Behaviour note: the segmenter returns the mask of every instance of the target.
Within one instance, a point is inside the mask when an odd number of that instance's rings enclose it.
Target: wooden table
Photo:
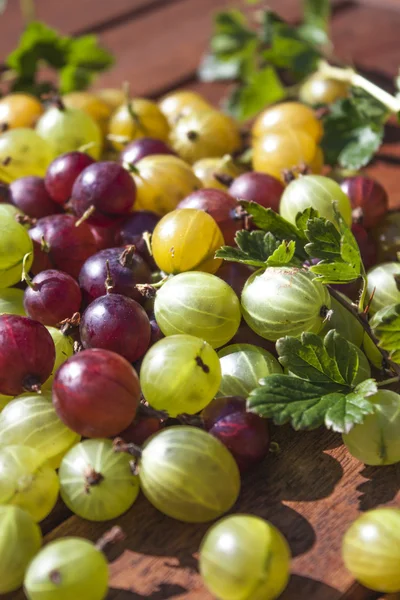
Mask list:
[[[343,566],[340,555],[341,539],[347,527],[362,511],[382,505],[398,505],[400,498],[400,465],[381,468],[366,467],[350,457],[341,444],[341,436],[321,430],[297,434],[288,427],[273,428],[272,436],[282,449],[245,477],[235,512],[249,512],[267,519],[276,525],[288,539],[293,555],[292,578],[281,600],[371,600],[381,597],[357,585]],[[122,81],[129,80],[133,94],[156,97],[176,87],[187,87],[201,92],[215,104],[227,90],[226,84],[201,84],[196,81],[196,69],[212,29],[212,15],[216,10],[239,3],[227,0],[70,0],[67,4],[52,0],[36,0],[38,17],[66,33],[97,33],[117,58],[116,67],[97,81],[96,87],[121,85]],[[167,599],[210,600],[198,574],[195,555],[202,537],[209,525],[193,526],[182,524],[160,514],[141,496],[129,512],[118,520],[128,536],[121,553],[111,566],[111,587],[108,600]],[[338,55],[390,89],[399,64],[400,0],[364,0],[360,2],[337,0],[334,4],[332,33]],[[390,126],[387,131],[386,141],[374,163],[366,169],[386,186],[392,207],[400,205],[399,165],[400,159],[400,130]],[[71,515],[61,503],[43,525],[47,541],[61,536],[78,535],[96,540],[110,524],[93,524]],[[22,25],[17,0],[9,0],[9,6],[1,19],[0,54],[2,58],[12,49]],[[296,21],[300,17],[301,0],[271,0],[267,3],[289,20]],[[23,598],[22,591],[8,596],[14,600]]]

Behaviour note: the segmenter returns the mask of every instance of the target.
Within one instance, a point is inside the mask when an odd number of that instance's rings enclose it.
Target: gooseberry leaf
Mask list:
[[[275,70],[272,66],[268,66],[263,69],[250,74],[246,82],[234,89],[226,102],[225,107],[232,116],[241,121],[254,117],[258,113],[269,105],[279,101],[286,97],[286,92]]]
[[[282,241],[285,240],[296,242],[296,252],[299,257],[306,258],[307,256],[304,250],[304,237],[301,231],[295,226],[269,208],[265,208],[256,202],[242,200],[240,203],[244,210],[250,215],[251,215],[252,221],[258,228],[271,233],[278,239]]]
[[[288,70],[295,79],[300,79],[312,73],[316,70],[318,61],[320,58],[320,53],[316,46],[303,36],[299,28],[293,27],[282,21],[273,21],[270,34],[270,47],[262,52],[261,54],[264,61],[278,68]]]
[[[308,220],[306,234],[309,242],[305,247],[306,252],[313,258],[322,259],[319,263],[309,268],[317,276],[323,284],[346,283],[356,280],[361,274],[363,267],[359,247],[352,233],[334,204],[333,206],[336,219],[337,227],[330,221],[321,217],[315,217]]]
[[[321,46],[326,45],[329,41],[329,25],[331,13],[331,4],[330,0],[304,0],[304,21],[299,30],[301,36],[312,43]]]
[[[220,59],[224,60],[240,59],[247,51],[247,45],[258,37],[256,33],[249,28],[247,24],[247,18],[240,10],[232,9],[231,10],[223,11],[217,14],[215,18],[214,29],[214,33],[210,44],[212,52]]]
[[[53,85],[48,82],[37,82],[36,78],[40,64],[44,62],[60,74],[59,87],[62,93],[77,89],[83,89],[91,83],[95,74],[111,66],[113,62],[113,56],[99,45],[95,35],[87,35],[74,38],[60,35],[57,31],[38,21],[34,21],[28,24],[21,36],[18,47],[6,58],[6,65],[18,75],[12,85],[13,90],[39,94],[47,89],[55,89]]]
[[[294,244],[288,248],[282,243],[270,232],[256,231],[249,231],[244,230],[236,232],[235,241],[238,247],[237,248],[224,246],[216,252],[216,257],[235,262],[239,262],[256,267],[266,267],[270,259],[274,260],[278,265],[286,264],[292,259],[294,252]]]
[[[354,90],[351,97],[338,100],[329,106],[329,111],[323,117],[324,135],[321,143],[326,163],[333,166],[338,165],[344,168],[358,169],[367,164],[378,149],[382,141],[387,110],[383,105],[367,94]]]
[[[353,381],[357,375],[359,366],[359,357],[355,346],[349,342],[332,328],[324,337],[308,332],[303,333],[300,338],[287,336],[278,340],[276,346],[281,364],[289,370],[291,374],[314,383],[322,383],[330,386],[329,391],[341,390],[345,387],[351,388]]]
[[[293,262],[295,251],[296,245],[294,241],[285,241],[284,239],[276,249],[267,260],[267,266],[278,266],[287,265]]]
[[[400,304],[395,304],[385,307],[376,313],[370,322],[370,325],[373,332],[379,340],[379,347],[387,351],[391,360],[400,364]]]
[[[300,235],[303,239],[307,240],[306,231],[308,225],[308,221],[311,219],[320,217],[318,211],[311,207],[310,207],[301,212],[296,215],[296,226],[298,230],[298,235]]]
[[[373,379],[366,380],[357,386],[353,384],[358,373],[359,359],[356,348],[333,329],[326,335],[324,339],[313,333],[303,333],[300,339],[288,336],[277,341],[277,349],[280,361],[288,370],[288,375],[272,375],[260,381],[261,385],[250,393],[247,402],[249,411],[273,419],[276,424],[290,422],[295,429],[313,429],[322,425],[339,432],[348,432],[354,424],[362,422],[365,416],[373,412],[373,404],[367,399],[378,390]]]

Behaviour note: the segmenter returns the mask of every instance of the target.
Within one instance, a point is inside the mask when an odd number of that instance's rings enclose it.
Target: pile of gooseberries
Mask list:
[[[325,175],[321,142],[324,127],[310,104],[326,104],[348,93],[347,86],[313,77],[301,88],[301,102],[285,102],[262,110],[251,128],[252,164],[242,160],[244,148],[239,124],[192,91],[173,92],[158,102],[142,98],[127,99],[121,91],[77,92],[55,99],[47,108],[27,93],[11,94],[0,99],[0,122],[8,122],[0,142],[0,594],[23,587],[29,600],[104,600],[110,578],[103,546],[78,537],[52,540],[43,547],[40,525],[59,501],[85,521],[111,521],[130,511],[133,520],[141,518],[135,502],[140,490],[155,509],[172,519],[188,523],[209,523],[235,508],[245,474],[268,461],[274,435],[267,420],[247,410],[246,398],[269,377],[284,374],[274,343],[284,336],[298,337],[305,332],[322,336],[334,328],[356,350],[359,366],[354,386],[370,377],[372,363],[379,379],[387,365],[372,333],[354,313],[352,290],[327,288],[310,269],[310,262],[277,266],[225,263],[215,253],[224,245],[234,246],[237,231],[257,228],[243,211],[241,199],[274,211],[295,227],[298,213],[310,207],[339,228],[338,212],[357,240],[368,275],[369,308],[372,326],[387,308],[400,303],[400,220],[399,213],[388,212],[389,198],[380,183],[360,173],[339,181]],[[251,514],[230,514],[211,526],[199,548],[199,571],[209,591],[222,600],[275,600],[285,588],[290,575],[291,553],[286,539],[271,523]],[[400,511],[380,508],[358,518],[343,538],[343,560],[350,573],[364,585],[382,592],[400,592]],[[351,455],[368,466],[400,463],[400,394],[390,389],[381,389],[370,398],[374,410],[342,437]]]

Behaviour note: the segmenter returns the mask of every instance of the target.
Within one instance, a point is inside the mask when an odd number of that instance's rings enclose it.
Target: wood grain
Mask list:
[[[293,554],[292,579],[281,600],[339,600],[353,585],[352,577],[344,568],[340,555],[341,538],[349,525],[362,511],[384,504],[392,505],[400,500],[400,465],[384,468],[365,467],[349,456],[341,444],[341,436],[322,430],[296,433],[289,427],[272,428],[272,437],[280,446],[280,454],[272,454],[257,468],[243,479],[242,491],[234,511],[255,514],[270,521],[279,528],[288,540]],[[115,521],[126,531],[127,539],[113,554],[122,549],[122,554],[111,564],[111,587],[108,600],[121,600],[183,598],[190,600],[210,600],[211,596],[204,590],[197,571],[196,554],[201,540],[209,525],[187,525],[164,516],[154,509],[141,495],[129,512]],[[46,536],[46,541],[62,536],[75,535],[95,540],[113,523],[91,523],[72,516]],[[353,600],[373,600],[377,596],[357,585],[357,596],[344,596]],[[13,600],[20,600],[23,596],[19,593],[12,596]]]
[[[280,444],[280,454],[272,455],[244,479],[241,494],[234,512],[250,512],[272,521],[288,539],[294,557],[291,581],[280,600],[384,600],[380,596],[355,583],[340,561],[341,538],[349,524],[363,511],[381,505],[398,505],[400,500],[400,465],[383,468],[365,467],[350,457],[342,445],[340,436],[322,430],[306,433],[296,433],[289,427],[271,428],[273,439]],[[233,4],[230,0],[99,0],[70,0],[67,10],[60,11],[60,3],[51,0],[36,0],[39,16],[66,33],[88,30],[100,31],[102,40],[117,56],[117,67],[98,82],[98,86],[109,85],[119,86],[124,79],[130,79],[133,94],[155,95],[178,84],[199,91],[216,105],[230,86],[221,83],[203,84],[194,81],[194,73],[212,29],[211,17],[214,11]],[[111,569],[111,588],[107,600],[163,600],[175,598],[182,600],[211,600],[211,596],[204,588],[197,571],[196,551],[209,525],[185,525],[161,515],[141,495],[130,511],[116,521],[124,528],[128,540],[113,551]],[[363,6],[350,2],[340,2],[333,21],[332,31],[338,54],[343,59],[360,66],[388,86],[398,67],[398,32],[400,28],[400,13],[380,9],[388,0],[362,0]],[[400,130],[391,124],[387,129],[386,141],[377,157],[367,170],[387,188],[392,206],[400,206],[398,179],[400,159]],[[67,535],[82,536],[95,541],[112,523],[94,524],[72,516],[60,500],[53,514],[43,523],[46,541]],[[0,23],[7,22],[7,30],[0,39],[0,54],[7,51],[8,43],[14,45],[21,23],[15,18],[17,2],[10,0],[6,15]],[[267,4],[294,22],[300,16],[301,0],[273,0]],[[3,600],[23,600],[22,591],[5,596]],[[389,600],[400,600],[398,594]]]
[[[146,10],[152,10],[161,5],[165,5],[176,0],[70,0],[62,6],[59,0],[35,0],[36,17],[65,34],[76,34],[82,32],[96,31],[104,27],[112,27],[117,22],[132,19]],[[17,45],[18,39],[23,30],[24,24],[20,9],[19,0],[10,0],[4,12],[0,17],[1,34],[0,39],[0,62],[3,62],[7,54]]]
[[[227,7],[240,6],[250,12],[253,7],[245,6],[241,0],[185,0],[146,15],[105,32],[101,37],[102,42],[119,58],[115,68],[101,76],[97,81],[96,87],[109,86],[120,86],[122,81],[128,79],[136,95],[158,95],[169,89],[189,82],[194,79],[200,58],[205,51],[213,28],[212,17],[217,11]],[[267,3],[262,3],[279,12],[281,16],[293,22],[299,19],[302,13],[300,0],[272,0]],[[349,5],[345,0],[336,0],[335,7]],[[170,35],[174,30],[176,35]]]

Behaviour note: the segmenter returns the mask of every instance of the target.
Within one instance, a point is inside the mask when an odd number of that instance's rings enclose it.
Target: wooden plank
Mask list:
[[[378,8],[382,10],[395,10],[400,11],[400,4],[398,0],[357,0],[355,1],[359,4],[363,4],[372,6]]]
[[[96,81],[96,87],[120,86],[123,80],[129,79],[134,95],[154,95],[191,80],[194,76],[201,57],[206,50],[213,26],[212,19],[214,14],[221,9],[234,6],[244,6],[239,0],[185,0],[159,10],[105,32],[100,36],[102,41],[118,58],[118,63],[114,69],[103,75]],[[279,12],[283,17],[292,21],[297,20],[301,14],[301,6],[298,0],[273,0],[267,4]],[[170,34],[176,32],[175,36]]]
[[[320,429],[312,432],[295,432],[289,427],[272,428],[272,439],[280,445],[280,453],[271,455],[258,467],[243,478],[241,495],[233,511],[254,514],[269,520],[278,527],[288,540],[293,554],[292,579],[281,600],[340,600],[353,585],[353,580],[342,564],[340,550],[342,536],[351,522],[363,511],[383,504],[394,505],[400,501],[400,465],[382,468],[365,467],[350,456],[341,444],[341,436]],[[154,509],[141,495],[130,511],[115,521],[123,528],[127,535],[122,554],[111,564],[111,587],[108,600],[133,600],[149,597],[161,600],[169,598],[184,598],[188,600],[211,600],[211,596],[203,588],[196,564],[196,555],[201,540],[209,525],[186,525],[164,516]],[[77,535],[96,540],[112,523],[90,523],[76,517],[72,517],[46,536],[47,541],[66,535]],[[377,595],[356,586],[357,596],[344,596],[349,600],[374,600]],[[22,600],[22,593],[12,595],[13,600]]]
[[[332,22],[331,31],[336,53],[341,59],[362,69],[373,70],[392,78],[396,75],[399,67],[399,57],[398,32],[400,28],[400,14],[393,11],[383,10],[378,7],[359,5],[350,8],[346,11],[338,13]]]
[[[134,91],[137,95],[154,95],[180,84],[188,82],[193,78],[201,56],[206,49],[208,40],[212,30],[212,14],[218,10],[233,4],[230,0],[186,0],[149,14],[130,23],[123,24],[104,33],[101,37],[104,44],[119,57],[117,66],[98,80],[96,86],[120,86],[124,79],[130,80]],[[398,66],[398,47],[397,32],[400,28],[400,14],[364,6],[354,6],[346,2],[341,2],[338,6],[345,6],[346,10],[337,10],[332,23],[332,34],[338,56],[350,64],[355,64],[365,69],[380,69],[384,75],[392,77],[396,74]],[[287,19],[296,20],[300,17],[300,2],[276,0],[269,4]],[[179,22],[179,31],[176,36],[171,36],[170,32],[176,29]]]
[[[80,32],[97,30],[106,24],[109,26],[118,21],[126,21],[144,12],[177,0],[112,0],[69,0],[67,5],[62,8],[59,2],[52,0],[35,0],[36,14],[37,18],[66,34],[74,34]],[[6,10],[0,17],[1,30],[0,43],[0,62],[3,62],[8,53],[13,50],[24,27],[23,19],[21,14],[19,0],[10,0],[7,4]]]

